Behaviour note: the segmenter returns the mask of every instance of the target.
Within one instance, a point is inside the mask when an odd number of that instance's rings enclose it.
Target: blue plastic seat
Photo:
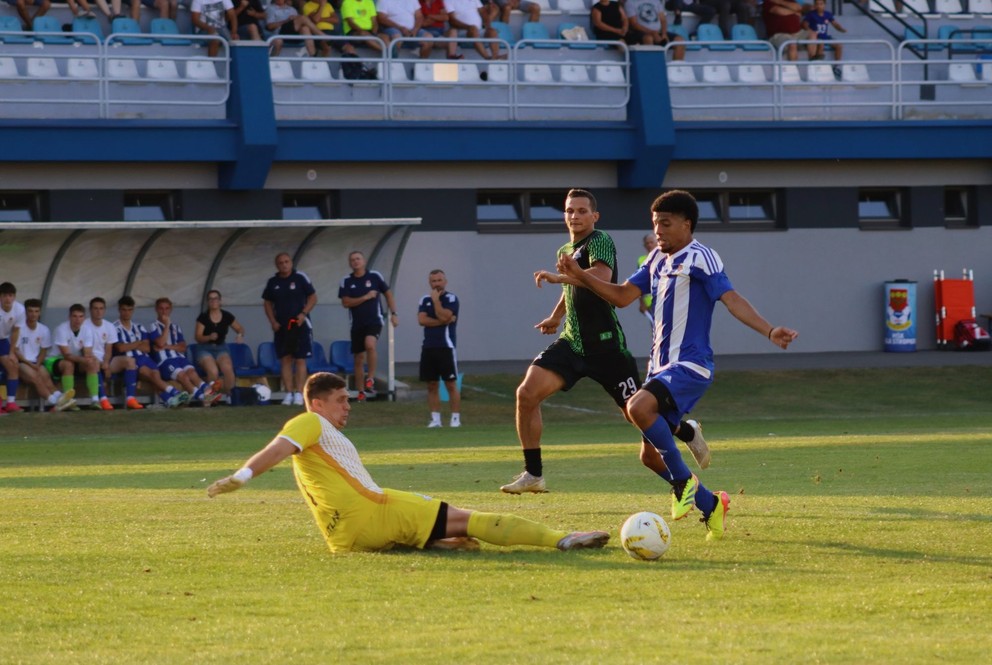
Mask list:
[[[33,19],[33,32],[42,34],[38,36],[43,43],[52,44],[69,44],[73,43],[72,38],[65,36],[58,20],[50,16],[40,16]]]
[[[167,18],[158,17],[151,20],[149,33],[158,37],[154,40],[159,42],[163,45],[189,45],[193,42],[189,39],[179,38],[180,32],[178,26],[174,20]],[[170,37],[161,37],[168,34]],[[173,34],[177,37],[171,37]]]
[[[596,44],[583,41],[571,40],[567,40],[562,33],[566,30],[570,30],[578,27],[576,23],[565,22],[558,25],[557,35],[559,39],[566,41],[569,48],[580,49],[593,49],[598,48]]]
[[[8,15],[4,15],[0,17],[0,32],[17,33],[23,33],[21,23],[17,17]],[[21,34],[9,34],[0,36],[0,42],[10,44],[19,44],[32,43],[33,40],[28,36]]]
[[[329,363],[326,357],[323,345],[316,341],[312,341],[312,356],[306,360],[306,364],[307,372],[311,374],[318,372],[328,372],[335,373],[339,370],[336,365]]]
[[[731,41],[760,41],[753,26],[746,24],[735,24],[732,28],[731,37]],[[761,44],[746,44],[738,47],[746,51],[765,51],[771,49]]]
[[[330,343],[330,356],[329,360],[338,370],[346,375],[354,373],[354,357],[351,351],[351,344],[349,340],[337,340]]]
[[[552,39],[547,27],[543,24],[538,22],[527,22],[523,24],[522,36],[523,40],[548,40]],[[529,45],[534,48],[556,49],[560,47],[557,43],[538,43]]]
[[[697,41],[706,42],[725,42],[723,35],[719,27],[712,24],[705,23],[698,25],[696,35]],[[711,44],[704,47],[712,51],[732,51],[735,47],[727,43],[720,44]]]
[[[264,342],[259,345],[257,355],[259,367],[263,368],[267,374],[273,374],[277,375],[281,374],[281,363],[276,354],[275,346],[273,342]]]
[[[89,33],[95,36],[95,40],[77,37],[75,38],[83,44],[94,44],[98,41],[103,41],[104,35],[102,27],[98,19],[94,18],[80,17],[75,17],[72,23],[72,32],[77,33]]]
[[[118,17],[113,19],[111,26],[111,31],[112,35],[125,34],[133,35],[142,33],[139,23],[130,17]],[[129,36],[127,37],[117,37],[115,41],[127,45],[149,45],[153,43],[151,39]]]
[[[505,22],[497,21],[492,21],[491,26],[497,33],[497,37],[507,42],[511,47],[518,41],[515,37],[511,26]]]
[[[237,376],[244,376],[249,377],[265,375],[265,369],[256,365],[250,346],[243,343],[228,343],[233,367]]]

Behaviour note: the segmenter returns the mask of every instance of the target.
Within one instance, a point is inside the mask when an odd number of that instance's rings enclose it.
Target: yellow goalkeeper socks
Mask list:
[[[553,530],[541,524],[514,515],[477,512],[472,512],[469,518],[467,531],[468,535],[489,543],[505,546],[518,545],[530,545],[554,548],[567,532]]]

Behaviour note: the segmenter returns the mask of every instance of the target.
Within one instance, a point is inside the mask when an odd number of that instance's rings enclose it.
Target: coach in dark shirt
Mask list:
[[[312,327],[308,316],[317,303],[316,291],[306,273],[294,270],[292,258],[286,253],[281,253],[274,258],[277,271],[268,281],[262,295],[266,315],[274,332],[274,343],[277,355],[280,356],[282,384],[287,396],[282,401],[283,405],[304,405],[302,389],[307,378],[306,359],[311,356],[312,338]]]

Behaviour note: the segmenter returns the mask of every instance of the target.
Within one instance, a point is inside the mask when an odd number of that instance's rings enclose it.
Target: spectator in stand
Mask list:
[[[286,395],[281,404],[304,406],[303,389],[307,379],[306,359],[312,355],[312,325],[308,317],[317,303],[316,292],[308,276],[304,273],[294,269],[292,258],[286,253],[280,253],[275,257],[276,274],[269,279],[262,295],[265,313],[273,331],[276,354],[280,358],[282,385]]]
[[[93,340],[91,331],[83,325],[86,318],[85,308],[80,304],[74,304],[70,307],[68,320],[57,326],[54,335],[54,343],[60,354],[46,359],[45,365],[54,379],[60,379],[64,393],[74,388],[76,376],[84,377],[90,398],[89,408],[100,410],[98,402],[99,388],[99,375],[100,364],[93,354]]]
[[[665,46],[672,42],[680,42],[684,41],[680,35],[674,35],[667,32],[667,20],[661,0],[625,0],[625,12],[628,16],[629,28],[626,38],[627,45],[648,45]],[[685,48],[680,45],[672,48],[673,60],[684,60]]]
[[[196,350],[196,362],[205,371],[207,382],[214,383],[223,375],[223,394],[228,397],[235,384],[236,378],[230,353],[226,338],[230,329],[236,332],[235,343],[243,343],[244,329],[231,312],[221,309],[221,293],[215,289],[207,293],[207,310],[201,313],[197,319],[195,328]]]
[[[0,286],[0,370],[5,375],[7,395],[6,405],[0,403],[0,414],[7,412],[16,412],[22,410],[16,403],[16,395],[19,385],[19,362],[15,353],[20,332],[25,323],[25,306],[16,301],[16,287],[11,282],[3,282]]]
[[[295,8],[291,6],[287,0],[273,0],[266,10],[265,25],[267,31],[286,36],[302,36],[323,34],[307,16],[300,15]],[[304,46],[297,52],[298,56],[308,55],[313,57],[316,53],[316,48],[313,40],[308,39],[304,41]],[[281,38],[272,42],[271,56],[278,56],[281,52],[284,42]]]
[[[250,41],[258,41],[262,40],[265,12],[260,0],[239,0],[238,4],[235,8],[235,12],[237,16],[237,30],[239,39]]]
[[[150,328],[151,356],[157,364],[162,379],[179,383],[186,392],[192,394],[192,401],[202,401],[203,407],[209,407],[221,399],[221,394],[200,378],[196,370],[186,357],[187,345],[181,328],[178,324],[171,322],[172,304],[169,298],[162,297],[156,300],[155,307],[157,319]]]
[[[166,18],[174,20],[176,19],[178,7],[178,0],[139,0],[131,0],[132,16],[135,20],[139,20],[140,16],[140,5],[142,4],[152,9],[157,9],[159,14],[159,18]],[[102,0],[97,0],[98,4]]]
[[[612,0],[598,0],[592,7],[590,11],[590,24],[596,40],[608,41],[615,40],[625,41],[627,35],[629,31],[629,19],[622,5]]]
[[[57,390],[49,373],[44,366],[45,357],[52,344],[50,329],[40,322],[42,302],[37,299],[29,299],[24,302],[25,312],[25,324],[21,330],[15,351],[19,361],[20,377],[27,384],[33,386],[40,397],[44,400],[49,411],[63,411],[75,405],[73,389],[64,392]]]
[[[194,34],[209,35],[215,35],[223,38],[228,41],[235,41],[239,39],[238,28],[238,17],[231,0],[193,0],[190,7],[191,21],[194,27]],[[208,45],[208,57],[215,57],[218,53],[220,44],[217,40],[209,40]]]
[[[136,399],[137,370],[135,361],[129,356],[113,355],[113,346],[118,340],[117,326],[105,320],[106,304],[104,298],[96,297],[89,302],[90,318],[82,324],[88,329],[93,341],[93,355],[99,363],[100,371],[98,375],[99,383],[99,405],[102,410],[109,411],[115,410],[107,397],[105,385],[115,373],[124,373],[127,409],[139,410],[144,408]]]
[[[500,20],[505,23],[510,23],[511,11],[517,9],[527,14],[529,22],[539,22],[541,10],[539,3],[526,0],[493,0],[494,4],[498,6],[499,10]]]
[[[76,17],[95,18],[95,14],[92,10],[87,0],[67,0],[68,7],[72,16]]]
[[[717,13],[715,8],[695,0],[668,0],[665,5],[665,8],[673,12],[675,25],[682,25],[682,12],[688,12],[693,14],[697,17],[700,24],[711,22]]]
[[[50,8],[51,4],[51,0],[4,0],[9,5],[14,6],[22,22],[24,30],[31,32],[34,18],[45,15]],[[28,6],[34,6],[38,8],[33,15],[28,12]]]
[[[391,41],[403,37],[416,37],[427,38],[431,36],[423,27],[424,18],[418,0],[378,0],[376,5],[377,13],[377,19],[383,33],[389,36]],[[433,48],[431,41],[407,42],[407,48],[415,48],[419,45],[421,58],[428,58]]]
[[[778,49],[786,42],[806,39],[807,33],[802,26],[803,7],[799,3],[792,0],[765,0],[762,6],[762,13],[766,34],[766,39],[772,44],[774,48]],[[796,43],[790,43],[786,48],[783,54],[785,59],[795,62],[798,58],[798,48]]]
[[[348,308],[351,321],[351,350],[354,356],[356,386],[359,402],[375,394],[374,381],[377,362],[377,353],[376,344],[384,326],[379,296],[384,294],[390,313],[390,322],[395,327],[399,324],[394,298],[389,286],[379,271],[368,270],[364,255],[359,251],[352,251],[348,258],[352,272],[341,281],[338,293],[344,307]],[[366,379],[364,367],[367,360],[368,374]]]
[[[190,393],[179,391],[173,386],[164,381],[156,363],[150,358],[151,342],[151,335],[145,327],[132,321],[136,302],[129,296],[123,296],[118,301],[119,320],[114,323],[119,340],[114,345],[114,354],[133,358],[139,375],[142,379],[150,382],[158,392],[164,404],[171,409],[186,404],[190,398]]]
[[[801,26],[810,32],[810,39],[814,39],[818,42],[807,46],[809,60],[820,60],[824,58],[824,41],[829,41],[834,38],[828,33],[831,25],[842,33],[848,32],[835,19],[833,14],[826,10],[826,0],[814,0],[814,9],[807,13]],[[841,44],[832,44],[835,61],[841,61],[843,49]],[[834,66],[835,74],[839,74],[838,68]]]
[[[420,0],[421,11],[424,18],[423,28],[435,38],[448,38],[453,39],[457,37],[457,30],[449,25],[449,14],[446,8],[444,0]],[[445,44],[447,51],[447,58],[454,60],[463,59],[462,55],[457,53],[457,42],[449,42]]]
[[[334,35],[340,31],[340,18],[331,3],[326,0],[308,0],[303,6],[303,14],[312,21],[322,35]],[[353,46],[349,42],[335,41],[318,41],[317,47],[321,57],[330,57],[332,46],[344,54],[357,55]]]
[[[648,257],[657,247],[657,236],[652,232],[645,235],[642,241],[645,253],[638,258],[636,267],[640,268],[646,261]],[[650,293],[643,295],[639,302],[639,312],[648,319],[652,333],[654,329],[654,314],[652,306],[653,298]]]
[[[488,39],[497,39],[498,34],[491,24],[493,13],[486,9],[479,0],[447,0],[446,5],[449,11],[449,19],[450,25],[458,30],[465,30],[468,39],[476,40],[483,36]],[[477,52],[486,60],[492,60],[505,59],[506,56],[499,53],[499,42],[485,43],[474,41],[474,46]]]
[[[383,42],[388,46],[390,39],[389,35],[383,33],[380,28],[377,17],[377,9],[373,0],[342,0],[339,8],[344,27],[343,31],[345,35],[358,36],[378,37],[378,39],[369,39],[363,42],[371,48],[377,51],[383,51]]]

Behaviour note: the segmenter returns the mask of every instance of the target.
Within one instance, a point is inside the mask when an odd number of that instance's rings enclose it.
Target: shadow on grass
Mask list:
[[[880,559],[892,560],[899,563],[908,563],[924,561],[928,563],[945,563],[959,565],[977,566],[987,570],[992,568],[992,556],[967,556],[949,555],[936,552],[862,546],[848,543],[825,541],[810,541],[811,544],[833,552],[837,552],[854,557],[872,557]]]

